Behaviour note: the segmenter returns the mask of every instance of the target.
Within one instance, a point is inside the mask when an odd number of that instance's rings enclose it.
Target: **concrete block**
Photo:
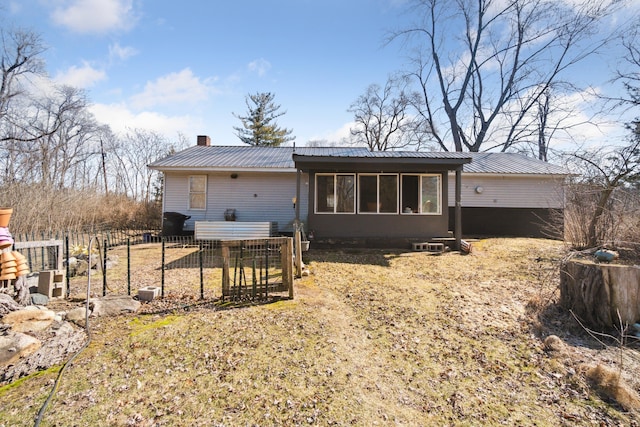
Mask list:
[[[148,302],[160,296],[161,291],[161,287],[152,286],[148,286],[146,287],[140,288],[138,291],[138,299],[141,301],[146,301]]]
[[[444,244],[442,243],[425,242],[423,243],[413,243],[413,250],[416,251],[440,252],[444,252]]]
[[[50,298],[64,298],[66,288],[64,270],[48,270],[39,272],[38,285],[38,293],[42,294]]]

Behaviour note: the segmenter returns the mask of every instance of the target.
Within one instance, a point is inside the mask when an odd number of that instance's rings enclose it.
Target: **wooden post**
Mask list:
[[[302,259],[301,236],[302,232],[298,229],[295,233],[295,241],[294,245],[295,253],[295,270],[296,272],[295,277],[300,278],[302,277]]]
[[[287,237],[283,250],[283,258],[284,258],[282,262],[283,266],[283,281],[287,280],[286,281],[288,288],[289,294],[289,298],[292,299],[294,298],[294,291],[293,287],[294,283],[293,264],[293,239]]]
[[[455,173],[455,207],[454,211],[455,219],[455,227],[454,231],[455,245],[455,249],[459,251],[461,249],[462,231],[461,206],[461,182],[462,166],[459,166]]]

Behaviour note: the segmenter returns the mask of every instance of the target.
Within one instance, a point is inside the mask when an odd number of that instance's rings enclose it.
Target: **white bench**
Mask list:
[[[277,232],[277,223],[271,222],[252,222],[230,221],[195,221],[194,236],[195,240],[221,241],[238,240],[247,240],[254,239],[269,238]]]

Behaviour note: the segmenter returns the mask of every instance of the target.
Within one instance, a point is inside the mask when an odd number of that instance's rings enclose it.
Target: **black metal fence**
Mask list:
[[[220,242],[209,242],[195,241],[193,236],[160,236],[157,230],[127,230],[102,232],[92,235],[85,233],[26,235],[14,236],[17,245],[26,247],[19,250],[27,257],[32,272],[64,269],[67,298],[85,298],[89,285],[91,297],[110,295],[136,295],[140,289],[151,287],[161,288],[160,297],[171,297],[182,300],[223,298],[223,269],[224,257]],[[273,279],[282,278],[281,272],[281,256],[273,256],[269,265]],[[241,286],[239,282],[247,277],[232,277],[232,286]],[[252,293],[246,297],[252,299],[261,298],[261,294]],[[51,245],[51,242],[60,242],[60,245]],[[235,257],[232,263],[239,261]]]

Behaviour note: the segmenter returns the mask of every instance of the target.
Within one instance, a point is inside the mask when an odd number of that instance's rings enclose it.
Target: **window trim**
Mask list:
[[[189,175],[187,180],[188,192],[188,210],[204,211],[207,209],[208,183],[208,178],[206,174],[204,175]],[[204,178],[204,191],[200,192],[201,191],[192,191],[191,185],[192,181],[192,178]],[[204,206],[200,208],[201,207],[192,207],[192,195],[198,195],[200,194],[204,194]]]
[[[352,215],[357,213],[357,196],[356,173],[337,173],[315,173],[314,178],[314,213],[321,215]],[[337,195],[337,176],[349,176],[353,178],[354,191],[353,192],[353,211],[349,212],[337,212],[336,210],[338,206]],[[334,200],[333,207],[333,212],[321,211],[318,210],[318,176],[333,176],[333,196]]]
[[[358,173],[357,204],[357,210],[358,214],[367,215],[397,215],[399,210],[400,192],[399,177],[399,173]],[[394,212],[380,212],[380,176],[392,176],[396,178],[396,208]],[[360,179],[364,176],[376,176],[376,204],[377,206],[376,211],[363,211],[360,209],[361,203],[361,183]]]
[[[442,194],[443,176],[439,173],[402,173],[400,179],[400,192],[399,196],[401,201],[404,190],[402,186],[402,177],[407,176],[418,176],[418,202],[419,212],[412,212],[410,213],[404,212],[404,209],[400,209],[400,215],[418,215],[437,216],[441,216],[443,211],[442,202]],[[422,193],[423,195],[422,187],[423,177],[437,177],[437,192],[438,210],[435,212],[422,212]]]

